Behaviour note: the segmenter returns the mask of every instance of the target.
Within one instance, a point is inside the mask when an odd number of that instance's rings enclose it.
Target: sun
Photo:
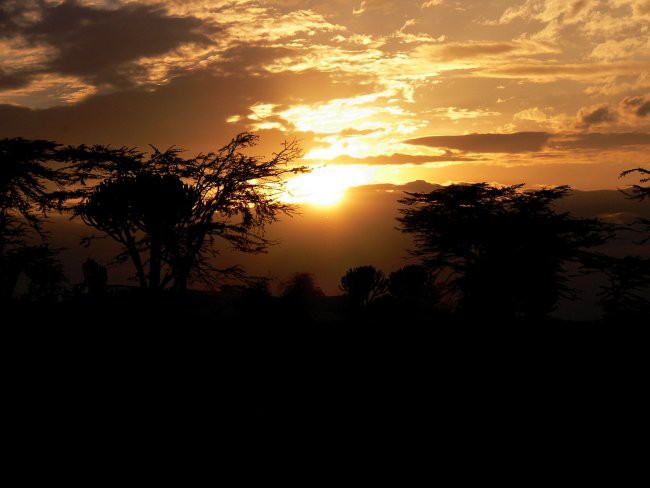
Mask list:
[[[322,166],[315,168],[312,172],[300,175],[288,181],[285,194],[281,198],[284,202],[308,204],[325,207],[334,206],[342,201],[348,188],[369,183],[372,179],[374,172],[372,168],[360,166]]]

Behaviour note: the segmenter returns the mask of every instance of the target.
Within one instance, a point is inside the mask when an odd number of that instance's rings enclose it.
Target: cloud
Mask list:
[[[248,117],[251,105],[268,104],[285,107],[296,98],[309,103],[342,94],[352,96],[367,88],[353,83],[334,83],[330,75],[318,72],[286,73],[269,76],[249,76],[244,73],[225,75],[197,72],[175,78],[169,83],[151,91],[141,87],[93,95],[76,104],[40,109],[32,109],[8,105],[0,105],[0,137],[17,137],[53,139],[63,143],[109,144],[146,147],[150,143],[164,148],[174,144],[194,152],[212,150],[220,146],[237,133],[250,129]],[[266,131],[262,141],[261,155],[278,149],[276,144],[287,138],[303,139],[305,146],[311,144],[310,135],[294,129],[290,134]],[[226,121],[234,115],[241,115],[240,120],[232,124]]]
[[[638,61],[607,63],[565,63],[534,61],[529,60],[524,62],[507,63],[501,66],[490,67],[474,72],[473,75],[480,77],[520,79],[535,82],[548,83],[564,79],[587,82],[597,80],[607,76],[625,76],[636,75],[641,72],[650,70],[650,63],[646,61]]]
[[[628,133],[595,133],[568,135],[559,135],[555,137],[551,145],[553,148],[564,149],[617,149],[626,146],[643,146],[650,145],[650,133],[626,132]]]
[[[0,66],[0,90],[13,89],[18,88],[24,86],[28,84],[31,77],[31,73],[27,72],[16,72],[12,73],[4,71]]]
[[[473,41],[438,43],[434,43],[424,44],[416,49],[416,54],[422,57],[427,57],[439,61],[445,61],[449,62],[462,60],[467,61],[475,61],[484,66],[488,61],[501,60],[507,58],[552,53],[556,51],[543,44],[526,40],[518,40],[516,41],[502,41],[498,42],[490,41]]]
[[[501,113],[482,109],[470,110],[472,109],[453,107],[439,107],[441,108],[432,109],[431,112],[442,118],[453,120],[472,119],[483,117],[493,117],[501,115]]]
[[[618,114],[607,104],[603,104],[595,106],[580,108],[577,117],[577,126],[583,128],[588,128],[594,125],[600,125],[615,122],[618,118]]]
[[[445,0],[426,0],[421,6],[422,10],[423,9],[429,8],[441,5],[444,1]]]
[[[594,126],[601,126],[606,125],[615,126],[620,130],[625,130],[629,131],[630,127],[636,127],[638,131],[645,128],[643,119],[650,115],[650,97],[646,95],[636,95],[625,97],[616,104],[608,103],[579,108],[576,118],[575,128],[588,129]]]
[[[599,0],[526,0],[523,4],[509,7],[504,13],[501,18],[501,23],[508,23],[518,18],[526,20],[535,20],[547,23],[558,19],[563,23],[568,24],[577,22],[586,18],[589,13],[598,8]]]
[[[636,111],[636,115],[640,117],[645,117],[649,115],[650,113],[650,101],[645,101]]]
[[[631,96],[624,99],[621,104],[624,109],[630,110],[638,117],[642,118],[650,115],[650,98],[646,96]]]
[[[616,61],[616,60],[632,58],[638,55],[641,49],[647,50],[648,46],[648,42],[647,35],[636,37],[631,37],[620,40],[613,40],[611,39],[599,44],[594,48],[589,56],[592,58],[603,61]]]
[[[12,76],[20,76],[23,83],[14,83],[13,87],[4,87],[0,93],[0,104],[6,103],[35,108],[47,108],[55,105],[76,103],[97,92],[94,86],[87,84],[75,77],[44,73],[17,73]]]
[[[546,146],[551,134],[544,132],[518,132],[510,134],[473,134],[454,136],[434,136],[411,139],[403,142],[408,144],[453,149],[469,152],[481,153],[514,153],[540,151]]]
[[[131,3],[115,8],[105,8],[85,6],[74,0],[67,0],[61,3],[53,4],[39,2],[40,8],[31,10],[17,7],[12,3],[2,9],[5,18],[0,20],[6,27],[5,34],[10,33],[25,39],[32,44],[55,47],[56,53],[51,60],[41,67],[43,71],[82,77],[97,83],[124,84],[141,69],[135,62],[141,58],[162,55],[189,43],[204,45],[212,43],[207,33],[214,33],[216,28],[192,17],[169,16],[161,5],[142,5]],[[31,11],[32,16],[20,21],[15,19]]]
[[[464,43],[449,43],[440,47],[439,51],[442,58],[445,59],[471,58],[476,56],[491,55],[497,55],[514,52],[518,47],[515,43],[507,42],[466,42]]]
[[[513,116],[513,122],[519,131],[537,131],[541,130],[547,132],[555,133],[567,130],[572,130],[575,126],[575,118],[564,113],[559,113],[552,107],[538,107],[536,106],[517,112]]]
[[[363,136],[377,133],[382,131],[382,129],[364,129],[364,130],[353,128],[348,128],[339,132],[338,135],[342,137],[346,137]]]
[[[345,155],[339,156],[332,160],[327,163],[344,164],[386,165],[421,164],[444,162],[451,162],[474,161],[478,159],[458,155],[447,151],[442,155],[419,155],[397,154],[360,158],[356,158]]]
[[[393,0],[362,0],[359,6],[353,9],[353,15],[360,15],[366,13],[373,13],[390,14],[395,12],[399,8],[399,4]]]

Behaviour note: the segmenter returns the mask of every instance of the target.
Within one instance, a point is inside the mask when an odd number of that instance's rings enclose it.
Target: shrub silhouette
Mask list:
[[[386,292],[387,288],[387,281],[383,272],[370,265],[348,269],[341,279],[340,288],[349,298],[354,305],[362,308],[367,306],[371,302]]]
[[[611,229],[597,219],[578,219],[564,213],[557,213],[551,205],[568,194],[568,186],[532,191],[522,191],[522,185],[499,187],[481,183],[474,184],[452,185],[426,193],[409,193],[399,202],[405,205],[398,220],[402,231],[414,235],[415,246],[411,253],[421,258],[428,269],[442,270],[447,276],[448,290],[455,295],[461,310],[470,315],[489,315],[496,318],[531,317],[542,318],[552,311],[559,296],[572,297],[572,290],[565,285],[566,264],[585,265],[591,256],[590,249],[605,242],[610,237]]]

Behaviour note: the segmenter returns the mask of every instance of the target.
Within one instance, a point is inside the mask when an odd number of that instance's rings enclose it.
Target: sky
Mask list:
[[[0,0],[0,137],[47,138],[63,143],[111,144],[115,146],[179,146],[192,153],[217,149],[239,132],[254,131],[260,135],[259,154],[270,155],[285,140],[298,139],[313,173],[291,183],[291,199],[326,206],[339,202],[348,187],[372,184],[402,185],[417,180],[438,184],[462,181],[484,181],[504,184],[525,183],[531,187],[564,184],[587,190],[621,187],[618,174],[626,168],[648,165],[650,140],[650,0],[502,0],[486,1],[420,0],[181,0]]]

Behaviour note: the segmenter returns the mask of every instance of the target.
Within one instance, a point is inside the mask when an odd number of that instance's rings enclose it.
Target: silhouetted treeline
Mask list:
[[[521,185],[455,184],[424,193],[407,193],[400,201],[399,230],[413,237],[413,248],[408,250],[412,263],[387,274],[367,263],[341,273],[341,297],[325,297],[313,275],[297,272],[273,294],[269,280],[247,276],[241,267],[219,267],[219,252],[225,245],[245,253],[261,253],[274,243],[264,236],[265,227],[283,215],[292,215],[296,208],[277,199],[284,191],[285,177],[308,170],[295,164],[301,153],[295,142],[286,144],[268,159],[250,156],[247,151],[257,143],[256,136],[245,132],[217,151],[188,158],[178,148],[144,153],[136,149],[104,146],[62,146],[50,141],[14,139],[0,140],[0,292],[4,304],[28,303],[67,310],[88,303],[103,303],[112,319],[111,307],[126,311],[126,316],[152,316],[155,310],[174,315],[234,322],[250,319],[294,323],[390,323],[431,324],[464,321],[497,323],[550,321],[560,300],[574,300],[578,294],[571,281],[576,275],[606,278],[599,295],[604,319],[642,321],[649,317],[650,264],[646,255],[615,257],[603,253],[604,245],[617,239],[622,232],[632,233],[639,246],[648,246],[650,223],[645,219],[614,226],[596,218],[580,218],[557,210],[557,203],[570,193],[568,186],[528,190]],[[51,212],[61,212],[88,225],[88,235],[82,243],[90,246],[95,238],[111,239],[121,251],[108,264],[89,259],[83,265],[83,283],[68,283],[43,225]],[[640,176],[640,181],[624,191],[627,197],[648,205],[648,170],[636,167],[620,177]],[[110,268],[119,264],[132,267],[134,287],[110,284]],[[212,293],[189,292],[189,286],[198,283],[208,284]],[[37,307],[25,307],[24,313],[40,313]]]

